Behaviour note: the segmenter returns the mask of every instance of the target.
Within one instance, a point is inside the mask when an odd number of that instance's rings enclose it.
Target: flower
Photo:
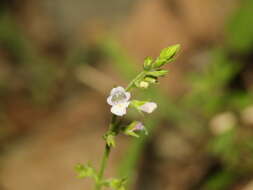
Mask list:
[[[126,110],[130,103],[129,100],[131,96],[130,92],[126,92],[124,88],[120,86],[117,87],[112,89],[110,93],[110,95],[107,99],[107,103],[112,106],[111,108],[111,112],[116,115],[118,116],[122,116],[126,114]]]
[[[157,104],[154,102],[147,102],[143,104],[144,105],[139,106],[139,110],[140,110],[147,113],[151,113],[157,108]]]

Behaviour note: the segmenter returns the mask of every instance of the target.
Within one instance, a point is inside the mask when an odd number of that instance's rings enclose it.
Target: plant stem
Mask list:
[[[101,163],[100,168],[98,175],[98,180],[95,187],[95,190],[100,190],[101,188],[101,182],[103,179],[104,171],[106,167],[110,152],[111,152],[111,147],[106,144],[105,147],[104,153],[103,156]],[[112,121],[111,121],[109,129],[107,133],[111,133],[114,132],[117,126],[116,119],[117,121],[117,116],[115,115],[112,116]]]
[[[107,144],[105,147],[105,149],[103,157],[101,164],[100,169],[98,176],[98,181],[95,187],[95,190],[100,190],[101,188],[101,181],[103,180],[103,176],[105,168],[106,167],[109,156],[111,149]]]
[[[102,182],[104,174],[105,169],[107,165],[108,159],[111,151],[111,147],[106,144],[103,156],[100,167],[98,175],[98,178],[95,186],[95,190],[101,190],[102,186],[101,182]],[[107,133],[110,134],[115,134],[115,137],[118,133],[118,130],[119,122],[117,122],[117,116],[115,115],[112,116],[112,121],[111,121],[109,129]],[[146,73],[147,72],[143,71],[137,75],[129,84],[126,88],[125,90],[128,91],[135,85],[135,82],[145,77]]]
[[[134,86],[136,81],[142,78],[147,74],[145,73],[147,72],[143,71],[137,75],[128,85],[125,90],[128,91]]]

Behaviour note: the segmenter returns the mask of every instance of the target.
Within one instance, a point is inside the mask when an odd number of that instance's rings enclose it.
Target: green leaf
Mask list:
[[[104,181],[103,182],[102,184],[107,187],[110,187],[115,190],[125,190],[125,187],[124,186],[127,180],[126,178],[119,179],[115,178],[111,178],[113,179],[108,179]]]
[[[85,165],[81,164],[77,164],[75,167],[75,169],[78,174],[78,178],[83,178],[90,177],[96,180],[97,180],[97,174],[94,168],[92,168],[89,164]]]
[[[126,131],[125,133],[126,135],[138,138],[140,137],[138,134],[132,131]]]
[[[149,76],[148,76],[144,78],[144,80],[152,84],[158,83],[157,82],[157,77]]]
[[[150,70],[152,66],[153,59],[150,57],[146,57],[144,61],[144,70]]]
[[[154,64],[153,63],[153,68],[159,68],[164,65],[172,61],[174,61],[174,59],[180,49],[180,45],[178,44],[176,45],[170,46],[162,50],[159,56],[156,60]]]
[[[104,138],[105,138],[106,144],[110,147],[115,147],[116,146],[115,139],[115,134],[106,134]]]
[[[168,70],[156,70],[158,71],[153,71],[147,72],[147,76],[157,77],[161,77],[166,75],[168,72]]]

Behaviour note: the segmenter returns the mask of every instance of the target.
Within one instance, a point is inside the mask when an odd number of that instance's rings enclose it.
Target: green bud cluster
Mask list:
[[[156,60],[155,61],[153,65],[153,68],[159,68],[166,64],[171,62],[174,61],[176,56],[180,49],[180,45],[178,44],[176,45],[170,46],[162,50],[160,54]]]
[[[134,82],[136,87],[145,89],[149,87],[149,84],[153,84],[157,83],[159,77],[161,77],[165,76],[168,72],[168,70],[162,69],[160,68],[163,66],[175,60],[176,56],[180,49],[180,45],[179,44],[171,46],[168,47],[163,49],[158,57],[154,60],[153,58],[149,57],[145,58],[143,66],[145,75],[144,75]]]

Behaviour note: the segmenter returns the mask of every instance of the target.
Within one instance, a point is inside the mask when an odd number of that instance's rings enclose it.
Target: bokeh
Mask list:
[[[139,190],[253,190],[253,0],[74,0],[70,1],[58,0],[1,0],[0,5],[0,190],[57,190],[92,189],[92,181],[78,179],[74,170],[75,164],[89,162],[96,166],[100,161],[103,150],[103,141],[102,136],[106,130],[111,116],[106,100],[111,88],[117,85],[126,85],[142,68],[143,61],[146,56],[156,57],[162,48],[179,43],[182,48],[176,61],[166,66],[170,73],[149,89],[136,92],[134,96],[158,102],[158,108],[155,113],[145,118],[144,122],[149,131],[149,135],[137,140],[122,136],[117,137],[117,145],[112,154],[106,176],[125,176],[129,178],[128,189]],[[126,120],[136,116],[133,112]]]

